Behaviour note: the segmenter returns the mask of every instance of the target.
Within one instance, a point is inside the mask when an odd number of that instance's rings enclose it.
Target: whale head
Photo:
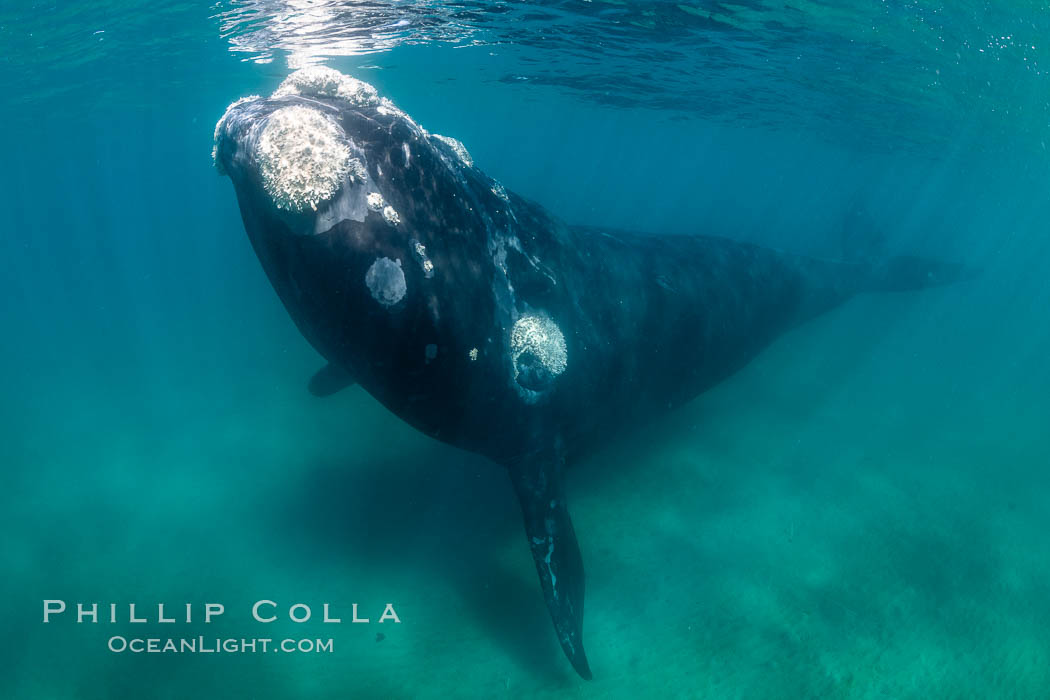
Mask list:
[[[480,261],[491,258],[488,231],[507,224],[507,196],[499,186],[474,167],[467,150],[455,139],[431,135],[368,84],[328,68],[314,67],[292,73],[270,97],[245,97],[231,104],[215,127],[215,167],[233,181],[247,234],[274,287],[304,336],[327,358],[362,376],[361,384],[380,399],[404,390],[388,373],[392,367],[431,367],[450,358],[475,370],[484,359],[487,328],[473,328],[479,319],[492,320],[491,274]]]
[[[470,156],[458,140],[430,134],[368,84],[325,67],[310,67],[291,74],[270,97],[248,96],[231,104],[215,127],[213,156],[219,173],[232,177],[240,195],[256,195],[271,205],[293,234],[308,235],[325,233],[343,220],[362,222],[373,212],[393,227],[420,207],[428,218],[443,214],[440,200],[421,201],[441,183],[454,190],[463,178],[460,170],[472,168]]]

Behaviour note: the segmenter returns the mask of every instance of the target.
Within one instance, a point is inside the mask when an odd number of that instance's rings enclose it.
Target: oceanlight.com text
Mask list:
[[[117,635],[109,638],[107,646],[112,653],[171,653],[175,654],[190,653],[334,653],[333,639],[289,639],[275,640],[271,638],[211,638],[202,636],[182,638],[129,638]]]

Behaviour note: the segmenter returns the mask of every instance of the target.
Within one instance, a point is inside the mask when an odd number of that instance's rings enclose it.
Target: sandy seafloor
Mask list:
[[[83,377],[80,398],[61,383],[35,387],[39,402],[67,401],[54,424],[22,424],[18,458],[35,465],[5,490],[2,520],[14,566],[9,571],[7,605],[39,607],[39,599],[225,602],[229,613],[213,627],[172,625],[176,632],[268,636],[278,628],[246,623],[250,602],[262,598],[376,610],[394,601],[403,624],[281,626],[292,634],[335,638],[332,655],[114,655],[105,650],[107,637],[130,625],[40,625],[36,613],[16,616],[6,630],[7,678],[19,698],[254,697],[686,697],[1039,697],[1050,684],[1050,553],[1046,471],[1032,470],[1048,453],[1044,399],[1050,376],[1009,350],[1019,340],[990,318],[977,323],[959,310],[989,290],[980,282],[918,295],[863,297],[783,338],[743,372],[687,407],[611,444],[573,470],[569,492],[589,575],[585,637],[595,681],[577,680],[555,643],[522,536],[517,504],[499,468],[419,436],[356,388],[325,402],[310,397],[302,387],[312,354],[287,323],[284,349],[258,348],[250,360],[279,355],[285,360],[233,378],[228,398],[218,401],[207,385],[183,384],[171,404],[141,404],[165,393],[162,387],[93,386]],[[972,353],[947,352],[946,339],[975,346]],[[149,624],[150,635],[166,636],[163,625]],[[973,376],[981,376],[982,393],[970,391]]]

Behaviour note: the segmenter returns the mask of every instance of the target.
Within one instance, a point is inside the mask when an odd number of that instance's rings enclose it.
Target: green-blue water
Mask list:
[[[1041,698],[1050,696],[1050,433],[1050,237],[1050,78],[1050,16],[1040,3],[596,2],[495,3],[119,2],[80,4],[16,0],[0,9],[0,432],[0,698],[674,697],[743,698]],[[304,388],[322,361],[293,327],[247,243],[231,184],[216,175],[210,156],[213,125],[228,103],[245,94],[269,94],[294,66],[323,62],[374,84],[426,128],[462,139],[480,168],[570,222],[658,232],[720,234],[813,255],[914,253],[976,265],[982,276],[974,282],[905,295],[864,296],[786,335],[733,378],[684,407],[608,444],[569,473],[569,493],[587,570],[586,644],[595,680],[582,682],[561,655],[545,609],[511,489],[500,467],[421,437],[357,388],[320,401]],[[112,636],[333,638],[332,654],[131,654],[106,649]],[[102,604],[99,624],[75,624],[75,611],[42,624],[46,599]],[[327,603],[344,624],[289,623],[289,605]],[[156,623],[156,604],[195,605],[193,623]],[[252,602],[277,601],[282,620],[265,626],[250,619]],[[226,614],[208,626],[199,620],[206,601],[226,604]],[[127,604],[153,611],[147,624],[128,623]],[[395,604],[401,624],[375,624],[387,602]],[[110,602],[121,605],[121,623],[106,623]],[[349,624],[352,602],[372,624]]]

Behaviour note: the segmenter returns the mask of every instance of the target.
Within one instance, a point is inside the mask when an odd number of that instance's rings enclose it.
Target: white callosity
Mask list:
[[[365,278],[365,283],[374,299],[384,306],[393,306],[403,299],[407,291],[406,279],[399,260],[395,261],[385,257],[380,257],[375,260],[366,273]]]
[[[382,195],[378,192],[372,192],[367,195],[366,201],[369,209],[377,212],[382,211],[385,206],[385,201]]]
[[[433,138],[438,140],[450,147],[462,163],[468,167],[473,167],[473,160],[463,143],[457,139],[437,134],[433,134]]]
[[[345,75],[334,69],[323,66],[310,66],[294,72],[285,79],[273,94],[273,97],[293,95],[342,99],[356,106],[376,105],[379,101],[378,94],[374,87],[364,82]]]
[[[218,146],[224,125],[230,114],[234,109],[242,104],[260,99],[259,95],[250,95],[236,100],[227,107],[222,116],[217,122],[213,134],[213,147],[212,152],[213,162],[220,175],[227,175],[224,167],[218,158]]]
[[[430,278],[433,276],[434,266],[432,262],[427,255],[425,246],[418,241],[414,240],[412,242],[414,252],[424,272],[425,277]]]
[[[399,224],[401,220],[399,215],[393,207],[387,204],[382,195],[378,192],[370,192],[366,198],[366,202],[369,209],[376,212],[380,212],[388,224],[395,226]]]
[[[532,314],[523,316],[516,321],[511,329],[510,340],[511,357],[516,379],[519,372],[519,360],[526,352],[536,358],[545,370],[555,377],[561,374],[567,368],[567,352],[565,338],[559,327],[549,317]]]
[[[276,110],[269,116],[256,145],[255,155],[259,166],[264,188],[278,207],[288,211],[299,212],[309,209],[316,209],[317,205],[330,199],[336,194],[343,179],[350,173],[358,171],[340,128],[318,111],[302,106],[291,106]]]
[[[388,98],[384,97],[379,100],[379,105],[376,109],[378,114],[386,116],[394,116],[403,120],[417,133],[425,135],[426,131],[419,126],[410,116],[398,108]]]

